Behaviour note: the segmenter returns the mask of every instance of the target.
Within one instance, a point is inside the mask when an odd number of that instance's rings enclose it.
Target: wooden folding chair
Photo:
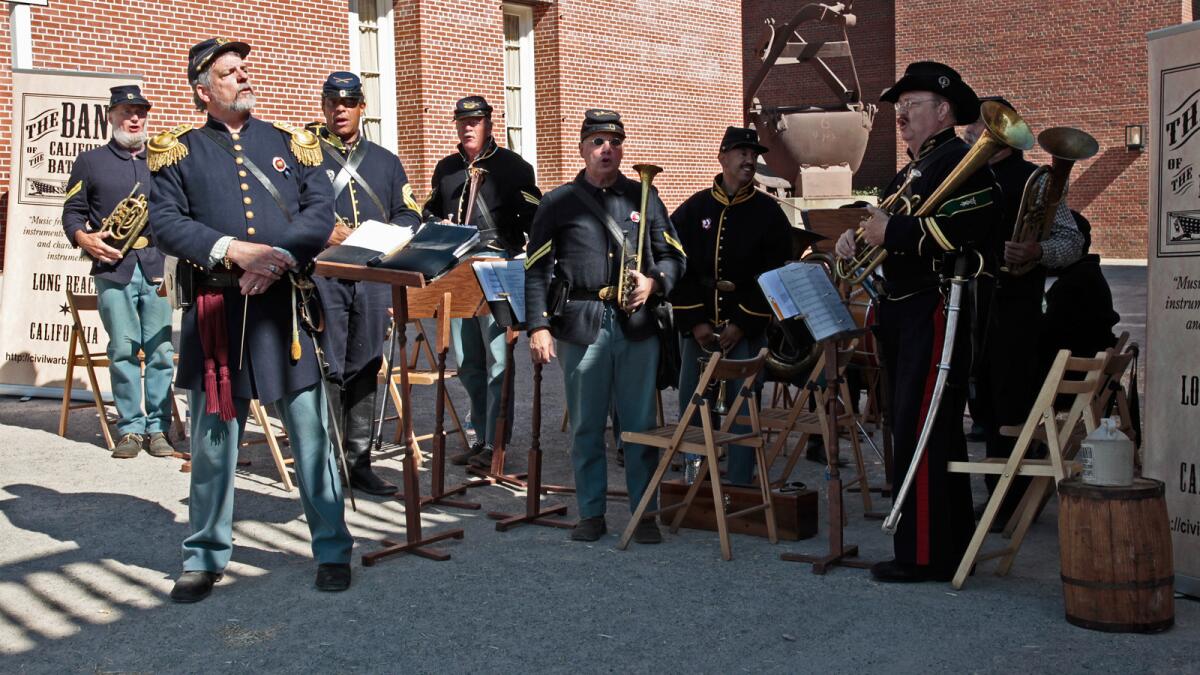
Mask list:
[[[438,373],[433,352],[423,326],[418,319],[409,323],[416,328],[417,334],[415,340],[417,347],[413,352],[409,365],[408,374],[410,390],[414,386],[436,386],[438,379]],[[402,416],[408,413],[403,408],[400,393],[400,367],[391,368],[385,352],[380,377],[387,385],[387,392],[391,397],[398,415],[388,419],[398,419],[395,442],[400,443],[403,430]],[[464,448],[471,446],[451,396],[447,390],[445,396],[445,402],[454,426],[445,430],[446,435],[458,433]],[[411,440],[411,446],[419,462],[422,455],[418,442],[433,439],[433,432],[414,436]],[[458,377],[455,369],[446,369],[444,376],[447,380]],[[425,359],[425,367],[421,366],[421,357]]]
[[[1095,429],[1098,423],[1092,407],[1111,353],[1102,351],[1093,358],[1075,358],[1066,350],[1060,350],[1025,422],[1021,427],[1005,426],[1000,429],[1001,434],[1018,438],[1009,458],[989,458],[982,461],[948,462],[948,470],[956,473],[991,474],[1000,476],[953,579],[953,588],[960,589],[975,563],[995,558],[1002,558],[996,572],[998,576],[1008,575],[1024,537],[1038,512],[1045,495],[1053,492],[1057,483],[1070,475],[1081,435],[1076,430],[1081,423],[1086,434]],[[1014,480],[1017,476],[1029,476],[1032,480],[1010,520],[1012,530],[1010,544],[999,550],[981,554],[983,543]],[[1047,459],[1031,459],[1026,456],[1033,442],[1040,434],[1049,449]],[[1067,412],[1060,418],[1055,409],[1055,398],[1064,395],[1071,401]],[[1075,374],[1083,379],[1066,379],[1067,374]]]
[[[101,395],[96,374],[96,368],[109,368],[110,362],[106,355],[91,352],[88,346],[80,312],[98,311],[98,295],[76,294],[66,289],[65,295],[72,324],[68,339],[67,366],[64,382],[58,430],[59,436],[66,437],[71,411],[86,408],[95,408],[107,449],[111,451],[116,449],[104,401]],[[74,372],[76,367],[85,367],[93,399],[91,403],[72,403],[71,396],[75,385]],[[172,426],[179,439],[184,437],[182,418],[177,400],[172,390],[170,397],[172,408]],[[144,355],[139,352],[139,358],[144,366]]]
[[[622,440],[665,450],[644,494],[618,544],[619,550],[627,547],[639,522],[644,518],[677,511],[669,530],[676,533],[706,477],[712,489],[714,511],[723,559],[730,560],[732,556],[727,520],[764,511],[769,541],[777,543],[776,519],[768,479],[767,466],[758,415],[758,402],[754,384],[765,362],[767,350],[763,349],[752,359],[739,360],[723,359],[719,353],[712,356],[701,374],[693,395],[676,425],[662,426],[643,432],[622,432]],[[753,447],[757,469],[757,480],[762,498],[762,503],[731,513],[726,513],[718,466],[718,451],[732,444]],[[688,453],[702,455],[702,461],[697,477],[681,502],[652,512],[647,511],[650,502],[656,495],[675,454]],[[729,431],[737,415],[727,414],[719,430],[713,429],[713,415],[708,397],[710,388],[719,389],[719,383],[724,382],[730,386],[741,380],[743,384],[729,410],[740,410],[744,403],[749,403],[749,433],[735,434]],[[702,426],[696,427],[689,424],[697,414]]]
[[[826,359],[822,353],[803,387],[790,406],[768,408],[761,411],[759,418],[764,431],[778,433],[766,454],[768,468],[773,467],[793,433],[799,433],[800,437],[793,446],[780,475],[770,483],[772,487],[781,487],[787,483],[810,437],[824,434],[826,417],[825,388],[821,383]],[[865,513],[872,511],[871,493],[859,439],[859,419],[851,404],[849,388],[844,376],[845,371],[854,355],[858,342],[856,337],[843,349],[839,350],[837,372],[839,381],[838,397],[842,404],[842,411],[834,422],[839,435],[846,431],[851,442],[853,460],[857,471],[857,476],[843,484],[843,489],[858,485],[861,493]],[[744,415],[738,418],[738,423],[748,423],[748,417]],[[815,406],[815,411],[809,412],[810,400]]]
[[[242,442],[242,448],[263,443],[267,445],[285,491],[294,491],[294,486],[287,466],[294,465],[294,458],[283,456],[282,447],[290,445],[287,433],[281,421],[270,417],[266,407],[257,399],[251,399],[249,409],[251,414],[263,433],[264,438]]]
[[[1097,420],[1110,415],[1114,410],[1120,421],[1118,429],[1131,439],[1138,440],[1134,424],[1130,390],[1125,386],[1124,379],[1127,372],[1131,372],[1129,380],[1131,388],[1136,386],[1136,374],[1130,371],[1131,365],[1135,364],[1140,351],[1137,343],[1127,343],[1128,333],[1123,333],[1116,346],[1110,349],[1110,357],[1101,378],[1101,384],[1092,403],[1092,411]],[[1131,395],[1136,397],[1136,391]]]

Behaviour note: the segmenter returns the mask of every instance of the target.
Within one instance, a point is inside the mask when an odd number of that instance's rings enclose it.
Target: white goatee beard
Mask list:
[[[148,132],[143,131],[136,133],[127,133],[120,129],[114,128],[112,134],[113,138],[119,146],[127,150],[134,150],[139,149],[144,146],[148,138]]]
[[[256,100],[255,95],[252,93],[245,97],[238,97],[230,104],[229,109],[232,111],[241,113],[244,112],[251,112],[255,106]]]

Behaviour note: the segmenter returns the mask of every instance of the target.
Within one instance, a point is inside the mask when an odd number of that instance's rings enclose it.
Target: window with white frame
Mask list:
[[[504,61],[505,117],[507,147],[520,155],[536,168],[536,143],[533,41],[533,13],[530,7],[506,3],[503,7],[504,33]]]
[[[396,92],[394,48],[395,41],[391,0],[349,0],[350,56],[351,70],[357,73],[361,79],[367,104],[366,112],[362,120],[362,132],[366,138],[394,152],[397,150]]]

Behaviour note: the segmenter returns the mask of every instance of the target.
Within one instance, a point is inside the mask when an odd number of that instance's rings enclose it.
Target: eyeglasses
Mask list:
[[[929,98],[925,99],[911,99],[907,101],[894,103],[894,107],[897,113],[906,113],[915,106],[923,103],[932,102],[940,102],[940,100],[935,98]]]
[[[601,137],[596,137],[592,139],[592,144],[597,147],[599,147],[607,143],[612,147],[621,147],[623,143],[623,139],[618,137],[609,139]]]

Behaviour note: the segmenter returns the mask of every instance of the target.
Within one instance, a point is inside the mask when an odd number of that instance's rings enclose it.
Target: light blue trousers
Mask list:
[[[496,420],[499,415],[506,359],[505,331],[490,314],[480,317],[451,320],[452,347],[458,366],[458,376],[470,399],[470,418],[478,441],[494,445]],[[508,400],[506,440],[510,439],[513,420],[513,399]]]
[[[136,265],[130,282],[124,285],[96,277],[99,315],[109,338],[107,353],[112,393],[119,416],[116,426],[119,437],[131,433],[137,434],[166,433],[170,424],[170,394],[174,367],[171,323],[172,309],[168,300],[157,295],[157,286],[144,276],[140,265]],[[144,374],[138,355],[140,350],[145,356]]]
[[[600,332],[594,344],[584,346],[558,341],[557,348],[564,374],[565,391],[572,438],[572,458],[579,515],[583,518],[603,516],[606,510],[607,472],[604,437],[610,410],[614,411],[622,431],[644,431],[653,427],[656,419],[656,375],[659,353],[658,337],[635,342],[626,340],[611,310],[606,307],[601,322]],[[659,450],[639,444],[626,443],[624,447],[626,481],[631,512],[642,498],[659,458]],[[651,510],[657,508],[657,498],[650,503]]]
[[[224,423],[217,414],[205,414],[206,394],[202,391],[191,391],[189,395],[192,465],[189,505],[189,519],[192,533],[182,544],[185,571],[222,571],[229,562],[232,551],[232,526],[235,472],[239,445],[249,407],[248,399],[235,398],[236,418]],[[326,427],[327,413],[320,384],[283,397],[275,406],[288,433],[302,505],[311,535],[313,556],[318,563],[349,563],[353,540],[345,524],[342,488]]]
[[[681,417],[697,386],[702,367],[699,362],[700,358],[709,356],[690,335],[681,335],[681,362],[679,386],[679,412]],[[739,445],[729,445],[727,460],[726,481],[736,485],[750,485],[753,481],[755,464],[753,448]],[[754,357],[766,344],[765,335],[754,338],[743,338],[725,357],[732,359],[746,359]],[[727,406],[731,405],[741,387],[742,381],[726,383],[725,402]],[[749,425],[735,424],[729,429],[733,433],[749,433]],[[750,403],[748,399],[736,414],[748,416]],[[692,426],[701,426],[700,415],[696,414],[691,421]],[[720,416],[714,416],[713,424],[719,426],[721,422]],[[761,391],[761,381],[755,385]]]

